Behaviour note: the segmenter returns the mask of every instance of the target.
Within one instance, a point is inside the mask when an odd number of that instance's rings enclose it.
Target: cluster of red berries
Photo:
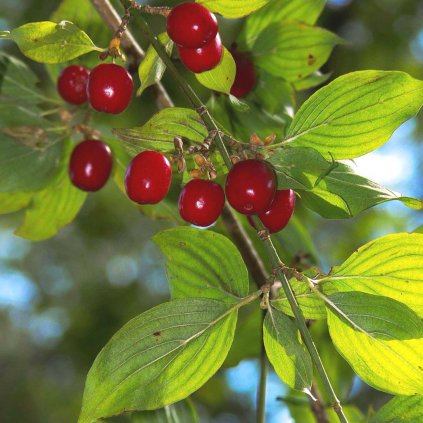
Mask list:
[[[122,67],[115,64],[98,64],[91,72],[83,66],[73,65],[66,67],[59,76],[57,86],[59,93],[64,100],[72,104],[80,105],[88,101],[93,109],[102,112],[116,114],[123,112],[128,106],[131,100],[133,92],[133,81],[131,75]],[[110,147],[103,142],[98,140],[88,139],[78,144],[73,150],[69,164],[69,173],[72,183],[77,187],[85,191],[96,191],[103,187],[109,178],[111,173],[113,162]]]
[[[185,66],[194,73],[200,73],[214,68],[220,63],[223,53],[223,48],[220,36],[218,32],[218,23],[215,15],[203,6],[197,3],[181,3],[173,8],[167,18],[167,33],[177,46],[180,59]]]
[[[277,181],[275,171],[264,160],[249,159],[235,164],[230,171],[226,180],[226,197],[231,206],[239,212],[245,215],[257,215],[270,233],[278,232],[286,226],[292,215],[295,205],[295,193],[291,190],[277,190]],[[167,194],[171,183],[172,174],[170,162],[164,155],[155,151],[143,151],[132,160],[127,170],[125,178],[125,185],[128,196],[131,200],[140,204],[155,204],[161,201]],[[204,227],[210,226],[217,220],[223,209],[225,201],[225,192],[219,184],[213,181],[200,179],[193,179],[184,186],[180,194],[178,203],[179,213],[184,220],[197,226]],[[253,221],[249,219],[250,223],[254,226]]]

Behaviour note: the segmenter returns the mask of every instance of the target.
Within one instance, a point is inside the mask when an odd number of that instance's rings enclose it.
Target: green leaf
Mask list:
[[[232,303],[247,295],[249,286],[248,273],[240,253],[229,239],[222,235],[211,231],[185,227],[180,227],[162,231],[155,235],[153,239],[160,248],[167,260],[166,265],[168,278],[170,283],[172,298],[184,298],[188,297],[201,298],[212,298]]]
[[[302,80],[293,82],[294,89],[297,91],[301,91],[309,89],[317,86],[322,84],[328,80],[332,75],[332,73],[329,73],[323,74],[319,71],[317,71]]]
[[[195,75],[198,81],[204,86],[209,89],[227,94],[229,94],[234,81],[235,80],[236,66],[235,62],[230,52],[224,47],[223,56],[220,62],[216,67],[211,70],[200,73]]]
[[[281,77],[290,82],[300,80],[310,75],[317,70],[326,62],[330,55],[334,46],[343,42],[338,36],[324,29],[294,22],[289,22],[281,26],[276,23],[270,25],[263,30],[252,48],[255,64],[261,69],[277,77]]]
[[[246,103],[242,101],[238,98],[232,95],[230,95],[229,94],[228,99],[231,105],[236,111],[241,112],[245,112],[249,110],[250,108],[250,106]]]
[[[374,150],[384,144],[398,127],[417,113],[423,104],[423,82],[412,78],[407,74],[401,72],[381,71],[359,71],[342,76],[319,90],[304,103],[296,115],[288,130],[286,142],[294,146],[301,146],[312,147],[320,152],[326,157],[341,159],[355,158]]]
[[[357,374],[369,385],[391,394],[410,395],[423,393],[423,357],[421,353],[423,346],[423,325],[421,319],[407,306],[390,298],[377,296],[359,292],[334,293],[329,296],[327,308],[329,329],[331,337],[337,349],[348,362]]]
[[[277,374],[285,384],[294,389],[306,392],[311,387],[313,375],[313,368],[311,358],[306,348],[303,344],[298,329],[291,319],[278,310],[269,308],[264,321],[263,334],[264,345],[270,362],[273,366]]]
[[[227,18],[237,18],[242,17],[248,15],[262,7],[270,1],[268,0],[247,0],[249,1],[241,0],[195,0],[204,6],[210,10],[210,11],[218,13]]]
[[[369,423],[395,423],[399,422],[404,423],[416,423],[423,420],[423,396],[399,396],[392,399],[387,403],[374,415],[370,419]]]
[[[30,203],[33,193],[20,192],[12,193],[4,193],[0,192],[0,214],[5,214],[14,212],[22,209],[26,207]]]
[[[151,45],[148,49],[144,58],[141,62],[138,69],[138,73],[141,83],[140,87],[137,91],[137,96],[140,96],[146,88],[150,86],[155,84],[160,81],[166,69],[166,66],[162,60],[158,55],[155,49]],[[171,55],[173,47],[173,42],[169,38],[166,32],[162,33],[158,36],[159,41],[163,44],[168,55]]]
[[[282,2],[279,0],[272,0],[264,7],[256,13],[248,17],[241,35],[241,39],[244,39],[247,47],[251,49],[257,38],[265,28],[274,23],[278,23],[279,26],[283,26],[287,21],[297,21],[312,25],[314,24],[322,11],[324,7],[326,0],[286,0]]]
[[[174,107],[161,110],[142,126],[129,129],[113,129],[113,133],[125,142],[125,149],[133,156],[145,149],[152,149],[164,152],[169,152],[174,151],[174,138],[179,136],[196,143],[202,143],[208,134],[199,116],[194,110]]]
[[[131,419],[132,423],[198,423],[198,416],[193,404],[187,399],[154,411],[144,411],[132,414]]]
[[[92,41],[85,32],[81,30],[71,22],[67,21],[62,21],[57,24],[53,22],[44,21],[25,24],[11,31],[11,37],[17,44],[22,53],[29,58],[35,61],[43,63],[60,63],[65,62],[92,51],[102,51],[102,49],[96,47]]]
[[[237,318],[236,306],[230,308],[224,303],[209,299],[196,299],[190,298],[164,303],[134,318],[115,334],[98,355],[87,377],[79,423],[89,423],[99,418],[120,414],[125,411],[150,410],[162,407],[185,398],[202,386],[221,366],[228,352],[232,342]]]
[[[293,188],[300,194],[305,206],[315,211],[325,218],[338,219],[352,217],[369,208],[388,201],[398,200],[408,207],[416,209],[423,209],[423,204],[420,200],[404,196],[382,187],[366,178],[356,174],[352,168],[345,164],[337,162],[329,162],[317,151],[311,148],[296,147],[298,148],[284,148],[274,153],[269,159],[278,174],[278,189]]]
[[[357,291],[388,297],[398,301],[404,303],[413,310],[421,317],[423,316],[423,235],[415,233],[401,233],[384,236],[361,247],[348,258],[341,266],[334,268],[330,275],[322,279],[318,282],[323,285],[323,289],[335,289],[342,292]]]
[[[26,210],[23,224],[15,231],[16,235],[34,241],[44,240],[53,236],[64,226],[72,222],[81,208],[86,198],[86,193],[74,187],[69,178],[67,171],[67,164],[63,164],[61,173],[56,180],[41,191],[34,194],[32,200],[30,207]]]
[[[299,305],[305,318],[315,320],[322,319],[326,319],[326,309],[323,300],[314,293],[308,285],[306,281],[299,281],[292,277],[289,282],[294,292]],[[283,290],[281,287],[277,292],[277,297],[271,300],[271,304],[279,310],[286,314],[293,316],[293,313]]]
[[[11,39],[10,31],[0,31],[0,39]]]
[[[308,403],[301,405],[288,402],[288,406],[291,416],[295,422],[306,423],[316,423],[316,419]],[[343,404],[342,408],[345,415],[349,423],[367,423],[367,419],[360,410],[356,406]],[[328,419],[328,423],[339,423],[339,418],[336,413],[332,407],[327,407],[326,412]]]

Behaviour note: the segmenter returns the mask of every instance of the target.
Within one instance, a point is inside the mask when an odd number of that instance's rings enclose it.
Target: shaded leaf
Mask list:
[[[328,315],[328,324],[331,337],[337,349],[348,362],[357,374],[369,385],[392,394],[406,395],[423,394],[423,357],[420,352],[423,347],[423,325],[421,319],[409,308],[405,305],[392,299],[358,292],[334,293],[328,297],[327,311]]]
[[[416,395],[414,396],[399,396],[392,399],[387,403],[374,415],[370,419],[369,423],[395,423],[399,422],[404,423],[415,423],[423,421],[423,396]]]
[[[162,407],[185,398],[202,386],[221,366],[228,352],[233,339],[237,316],[237,312],[221,302],[209,299],[196,299],[190,298],[161,304],[133,319],[117,332],[98,355],[87,377],[79,423],[89,423],[99,418],[120,414],[125,411],[150,410]]]
[[[186,227],[178,227],[159,232],[153,238],[167,259],[166,265],[167,273],[170,284],[172,298],[184,298],[188,297],[201,298],[213,298],[232,303],[239,297],[244,297],[248,294],[249,282],[247,270],[239,252],[232,242],[223,235],[207,230],[202,230]]]
[[[311,387],[313,375],[313,368],[311,358],[306,348],[303,344],[298,330],[294,323],[288,317],[278,310],[269,308],[264,321],[263,338],[267,355],[277,374],[281,379],[285,383],[291,388],[302,391],[307,390]]]
[[[152,149],[164,152],[169,152],[174,151],[174,138],[179,136],[192,142],[202,143],[207,136],[208,133],[197,113],[194,110],[174,107],[161,110],[142,126],[133,128],[123,129],[118,128],[113,129],[113,133],[125,142],[125,149],[133,156],[145,149]]]
[[[286,142],[296,146],[312,147],[320,152],[326,157],[341,159],[355,158],[374,150],[384,144],[398,127],[417,113],[423,104],[423,82],[412,78],[407,74],[401,72],[383,71],[359,71],[342,76],[320,89],[302,105],[288,129]]]
[[[137,91],[137,96],[140,96],[145,89],[150,86],[155,84],[160,81],[166,69],[166,66],[162,60],[158,55],[154,47],[150,46],[148,49],[144,58],[141,62],[138,69],[138,73],[141,83],[140,87]],[[158,36],[159,41],[163,44],[168,55],[171,55],[173,47],[173,42],[169,38],[166,32],[162,33]]]
[[[331,77],[332,73],[328,73],[324,74],[319,71],[317,71],[310,75],[306,78],[299,81],[297,81],[293,82],[293,86],[296,91],[301,91],[309,89],[317,86],[322,84],[328,80]]]

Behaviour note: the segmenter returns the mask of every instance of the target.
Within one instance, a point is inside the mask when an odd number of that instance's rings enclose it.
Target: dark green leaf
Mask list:
[[[98,355],[87,377],[79,423],[90,423],[94,420],[119,414],[125,411],[148,410],[156,409],[183,399],[202,386],[221,366],[228,352],[233,339],[237,316],[236,305],[231,309],[224,303],[209,299],[191,299],[176,300],[162,304],[134,318],[118,331]]]
[[[166,267],[171,289],[172,298],[184,298],[188,297],[201,298],[213,298],[232,303],[247,295],[249,285],[248,274],[240,253],[228,238],[215,232],[186,227],[179,227],[160,232],[153,238],[167,258]]]
[[[342,76],[319,90],[304,103],[296,115],[288,130],[286,142],[296,146],[312,147],[320,152],[326,157],[341,159],[355,158],[374,150],[384,144],[398,127],[417,113],[423,104],[423,82],[412,78],[407,74],[401,72],[383,71],[359,71]]]

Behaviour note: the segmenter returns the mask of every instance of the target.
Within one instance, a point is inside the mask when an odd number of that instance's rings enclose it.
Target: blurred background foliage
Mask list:
[[[86,374],[96,354],[114,332],[132,317],[169,298],[163,260],[158,250],[150,240],[152,234],[172,224],[165,221],[151,220],[139,213],[111,181],[105,190],[90,196],[75,221],[50,240],[32,243],[15,236],[13,230],[23,218],[20,212],[0,218],[0,423],[49,423],[76,422]],[[393,69],[406,71],[416,78],[423,78],[423,0],[329,0],[318,25],[328,28],[348,41],[347,46],[337,47],[323,70],[336,76],[359,69]],[[383,234],[413,230],[423,223],[422,212],[409,210],[400,204],[387,203],[346,221],[325,220],[299,206],[294,219],[283,233],[277,236],[284,259],[288,262],[317,262],[324,271],[339,263],[360,245]],[[243,352],[253,357],[259,349],[258,319],[245,318],[226,368],[192,397],[202,422],[254,422],[254,403],[258,372],[254,357],[239,362]],[[402,126],[387,145],[377,151],[354,161],[357,171],[387,187],[418,198],[423,196],[422,172],[423,134],[422,115]],[[329,372],[343,401],[357,406],[366,414],[370,408],[378,408],[389,397],[366,386],[353,376],[349,367],[331,347],[325,325],[319,322],[312,329]],[[267,402],[270,422],[310,422],[305,397],[291,394],[272,372],[269,377]],[[19,1],[1,0],[0,29],[10,29],[27,22],[47,20],[61,1],[23,0]],[[156,110],[150,89],[121,117],[106,117],[108,125],[125,126],[146,121]],[[242,25],[242,21],[221,22],[223,37],[229,46]],[[55,89],[44,67],[32,64],[46,89]],[[163,81],[178,105],[186,105],[168,75]],[[88,28],[89,35],[102,46],[108,38],[107,28],[102,34],[90,33]],[[0,41],[0,48],[23,58],[12,44]],[[205,98],[209,93],[197,85],[192,75],[186,75]],[[155,17],[153,24],[163,27],[163,21]],[[219,222],[215,230],[225,231]],[[175,4],[162,1],[156,4]]]

